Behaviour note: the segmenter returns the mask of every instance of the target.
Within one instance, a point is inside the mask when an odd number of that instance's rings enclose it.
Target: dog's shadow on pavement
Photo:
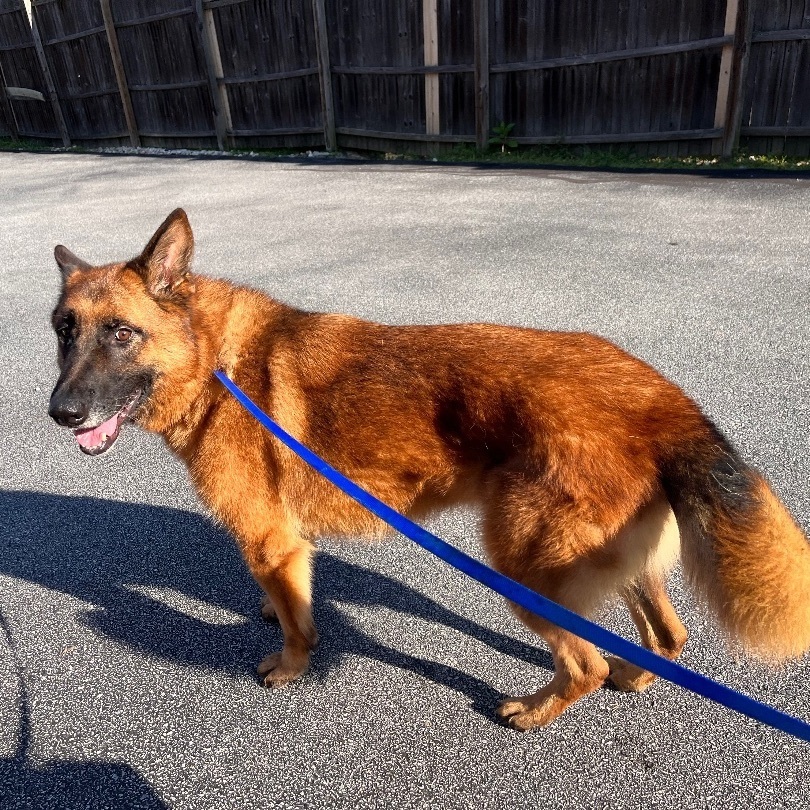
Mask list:
[[[96,606],[81,618],[88,627],[140,652],[195,667],[216,669],[236,675],[253,675],[257,662],[268,652],[281,647],[280,628],[262,622],[258,610],[260,593],[229,535],[199,514],[180,510],[97,499],[30,492],[0,491],[0,572],[68,594]],[[457,614],[401,582],[323,552],[316,556],[315,585],[315,618],[323,641],[312,662],[315,678],[327,672],[347,654],[358,654],[414,673],[466,695],[476,710],[489,717],[502,695],[489,684],[454,667],[425,660],[383,644],[359,628],[334,602],[368,605],[378,604],[431,624],[442,625],[475,638],[502,653],[552,670],[550,654]],[[199,616],[199,606],[227,616],[224,621]]]

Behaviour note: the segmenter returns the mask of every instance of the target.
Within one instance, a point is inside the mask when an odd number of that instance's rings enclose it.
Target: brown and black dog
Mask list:
[[[810,646],[810,548],[805,537],[761,476],[745,464],[692,400],[650,367],[600,337],[480,324],[415,327],[385,326],[342,315],[302,312],[258,292],[190,273],[193,236],[185,212],[176,210],[161,225],[141,255],[129,261],[92,267],[60,246],[54,251],[64,282],[52,322],[58,337],[61,374],[51,397],[50,416],[73,430],[82,450],[93,455],[110,449],[125,421],[160,434],[186,465],[202,500],[235,536],[250,570],[266,594],[262,613],[276,616],[284,633],[283,650],[264,658],[258,669],[266,685],[282,685],[305,672],[318,637],[311,614],[311,555],[319,535],[384,535],[385,527],[278,443],[224,389],[211,373],[221,368],[281,425],[366,489],[401,512],[419,515],[462,501],[481,507],[484,545],[494,567],[581,614],[593,614],[613,595],[624,598],[646,647],[674,660],[686,641],[686,632],[667,598],[663,580],[681,541],[687,578],[730,636],[756,654],[775,660],[802,655]],[[550,683],[532,695],[504,700],[497,712],[518,730],[542,726],[609,678],[619,689],[642,690],[654,676],[619,660],[606,661],[593,646],[520,609],[518,617],[545,639],[552,652],[556,670]]]

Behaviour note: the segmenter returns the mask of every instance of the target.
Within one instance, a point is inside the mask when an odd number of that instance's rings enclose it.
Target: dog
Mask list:
[[[268,414],[338,469],[400,512],[419,517],[461,502],[481,509],[483,545],[495,569],[583,615],[592,615],[611,597],[624,599],[645,647],[672,660],[680,654],[688,636],[665,591],[665,576],[681,550],[687,580],[733,642],[770,661],[799,657],[810,647],[810,548],[802,532],[761,475],[754,471],[684,392],[645,363],[598,336],[492,325],[386,326],[344,315],[303,312],[257,291],[192,273],[193,234],[184,210],[177,209],[162,223],[138,258],[94,267],[59,245],[54,249],[63,287],[51,320],[57,336],[59,373],[48,411],[58,424],[72,429],[81,451],[95,456],[108,451],[128,422],[160,435],[186,466],[202,502],[234,535],[251,573],[265,593],[261,613],[280,622],[284,648],[263,658],[257,670],[265,686],[280,686],[304,674],[318,640],[311,609],[311,557],[320,536],[382,536],[383,524],[323,479],[267,433],[213,377],[222,369]],[[593,645],[514,605],[518,618],[545,640],[553,655],[554,673],[549,683],[533,694],[503,700],[496,712],[511,728],[526,730],[546,725],[576,701],[609,681],[621,690],[641,691],[655,676],[619,659],[602,657]]]

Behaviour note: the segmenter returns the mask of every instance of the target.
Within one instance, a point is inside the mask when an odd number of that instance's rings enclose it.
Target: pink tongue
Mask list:
[[[117,429],[118,413],[105,422],[92,429],[79,429],[74,431],[77,441],[82,447],[88,448],[93,448],[102,444],[102,435],[112,436]]]

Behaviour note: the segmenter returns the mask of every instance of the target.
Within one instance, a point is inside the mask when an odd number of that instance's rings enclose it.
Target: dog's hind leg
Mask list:
[[[523,731],[547,725],[578,699],[600,688],[609,672],[608,664],[593,645],[528,612],[517,608],[516,613],[526,625],[544,638],[552,653],[555,669],[553,677],[548,684],[533,694],[504,700],[498,708],[497,714],[513,728]]]
[[[636,566],[638,552],[647,556],[640,570],[624,586],[621,593],[646,648],[670,660],[677,658],[686,643],[687,632],[676,613],[668,597],[665,586],[666,574],[677,559],[679,547],[679,534],[677,524],[666,499],[659,495],[642,509],[620,534],[620,543],[630,570]],[[619,658],[611,656],[607,659],[611,669],[610,680],[616,688],[625,691],[643,691],[654,681],[656,676]],[[635,558],[635,564],[628,564]]]
[[[269,622],[278,621],[276,611],[271,598],[266,592],[262,597],[260,605],[260,609],[261,615],[264,620]]]
[[[605,535],[597,525],[584,518],[581,510],[565,498],[554,498],[536,483],[507,474],[494,483],[490,507],[484,522],[484,541],[493,564],[499,571],[581,615],[588,615],[600,607],[608,596],[615,591],[611,568],[593,561],[592,555],[600,553],[605,543]],[[608,664],[593,645],[517,606],[512,606],[518,618],[546,641],[552,654],[555,670],[550,682],[534,694],[504,700],[496,712],[514,729],[526,730],[547,725],[578,699],[600,688],[609,674]]]
[[[681,653],[687,639],[687,632],[675,611],[666,593],[662,573],[655,571],[646,571],[638,581],[627,586],[622,595],[646,648],[672,661]],[[657,678],[653,674],[621,659],[612,656],[607,659],[611,669],[610,680],[618,689],[625,691],[643,691]]]

